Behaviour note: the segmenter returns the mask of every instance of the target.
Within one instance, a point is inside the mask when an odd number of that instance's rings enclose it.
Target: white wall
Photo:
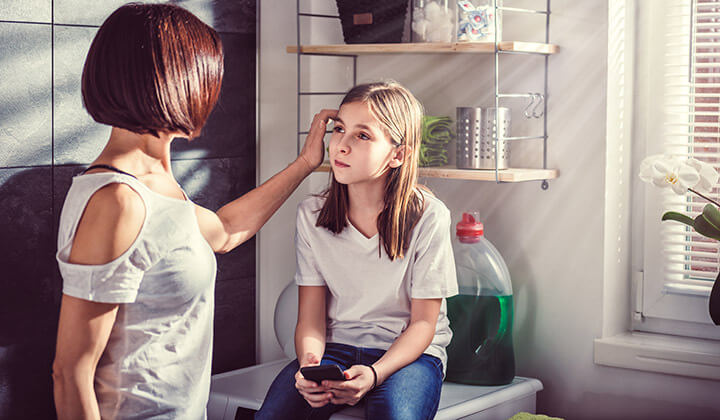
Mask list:
[[[538,396],[538,412],[571,419],[658,419],[699,418],[709,410],[720,411],[720,383],[710,381],[598,366],[593,363],[593,339],[601,335],[603,276],[603,221],[605,158],[605,126],[607,62],[607,2],[602,0],[585,1],[553,0],[550,39],[561,47],[561,52],[550,58],[548,166],[560,169],[561,177],[550,182],[550,190],[542,191],[539,182],[504,184],[432,179],[424,181],[447,204],[456,219],[462,210],[480,210],[488,237],[504,255],[512,276],[515,293],[515,343],[518,375],[538,377],[546,387]],[[294,158],[295,104],[295,56],[285,53],[285,46],[295,43],[294,7],[283,8],[288,2],[265,0],[261,2],[260,100],[260,175],[263,181]],[[424,55],[367,56],[359,59],[359,82],[391,77],[408,86],[423,102],[429,114],[454,116],[456,106],[488,105],[492,94],[492,57]],[[282,355],[271,330],[274,301],[295,270],[292,243],[295,204],[302,196],[323,186],[326,176],[319,173],[303,186],[260,233],[258,285],[259,361],[271,360]],[[514,56],[501,59],[502,91],[525,92],[542,90],[542,58]],[[506,34],[536,41],[544,28],[542,19],[529,21],[507,15]],[[539,166],[542,160],[536,143],[530,142],[514,144],[512,162],[516,166]],[[522,114],[523,102],[506,102],[513,107],[512,135],[534,134],[542,126],[524,121]],[[347,67],[324,65],[313,67],[312,87],[319,90],[328,87],[318,83],[330,73],[347,71]],[[337,29],[320,29],[312,39],[339,38]],[[542,9],[545,1],[512,2]]]

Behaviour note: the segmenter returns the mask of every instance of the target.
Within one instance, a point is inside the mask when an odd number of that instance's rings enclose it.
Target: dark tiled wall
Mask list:
[[[86,53],[92,39],[105,17],[126,0],[1,0],[0,5],[0,418],[53,419],[51,368],[62,285],[54,258],[58,216],[71,179],[99,154],[109,135],[109,128],[94,123],[81,106],[80,76]],[[226,55],[226,73],[220,99],[201,137],[191,143],[180,139],[173,146],[173,170],[180,183],[196,203],[214,209],[255,187],[255,109],[256,5],[254,0],[189,0],[171,2],[185,6],[221,33]],[[251,240],[233,252],[218,257],[218,267],[213,372],[221,372],[253,364],[255,345],[255,242]]]

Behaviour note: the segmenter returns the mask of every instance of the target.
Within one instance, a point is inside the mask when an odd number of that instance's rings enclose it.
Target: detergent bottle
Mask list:
[[[457,224],[456,235],[453,245],[459,289],[459,295],[447,299],[447,312],[453,334],[453,338],[447,349],[448,357],[447,380],[460,383],[478,385],[501,385],[510,383],[515,375],[515,365],[512,338],[513,310],[513,302],[511,281],[508,269],[502,257],[495,247],[483,236],[484,230],[483,224],[478,221],[478,213],[463,213],[462,220]]]

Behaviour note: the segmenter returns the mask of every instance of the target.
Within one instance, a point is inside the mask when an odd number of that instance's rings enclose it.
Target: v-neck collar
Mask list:
[[[346,218],[350,231],[356,236],[360,238],[365,242],[371,242],[378,239],[379,232],[374,235],[370,237],[368,237],[356,228],[350,220],[349,218]]]

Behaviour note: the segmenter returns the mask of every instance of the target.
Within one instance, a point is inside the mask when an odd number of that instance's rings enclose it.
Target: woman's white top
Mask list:
[[[200,232],[193,202],[164,196],[153,191],[133,177],[116,173],[94,173],[74,177],[62,210],[59,227],[57,259],[62,276],[64,294],[89,301],[121,304],[106,347],[98,364],[95,376],[95,390],[102,419],[152,418],[157,419],[203,419],[209,394],[212,348],[216,262],[214,253]],[[80,265],[67,262],[78,224],[89,199],[99,189],[111,183],[127,184],[143,199],[146,216],[138,237],[127,251],[115,260],[103,265]],[[95,238],[99,242],[105,238]]]
[[[409,325],[411,312],[411,299],[443,298],[434,338],[424,353],[440,358],[445,368],[447,358],[445,349],[452,337],[446,312],[446,302],[444,298],[456,295],[458,291],[455,267],[451,244],[451,220],[449,211],[440,200],[425,193],[426,209],[413,230],[409,247],[404,258],[391,261],[380,244],[379,235],[367,238],[348,221],[348,226],[337,235],[325,228],[316,226],[318,212],[325,198],[311,197],[301,202],[298,208],[296,237],[297,259],[296,283],[300,286],[327,286],[328,290],[326,340],[332,342],[367,348],[388,349]]]

